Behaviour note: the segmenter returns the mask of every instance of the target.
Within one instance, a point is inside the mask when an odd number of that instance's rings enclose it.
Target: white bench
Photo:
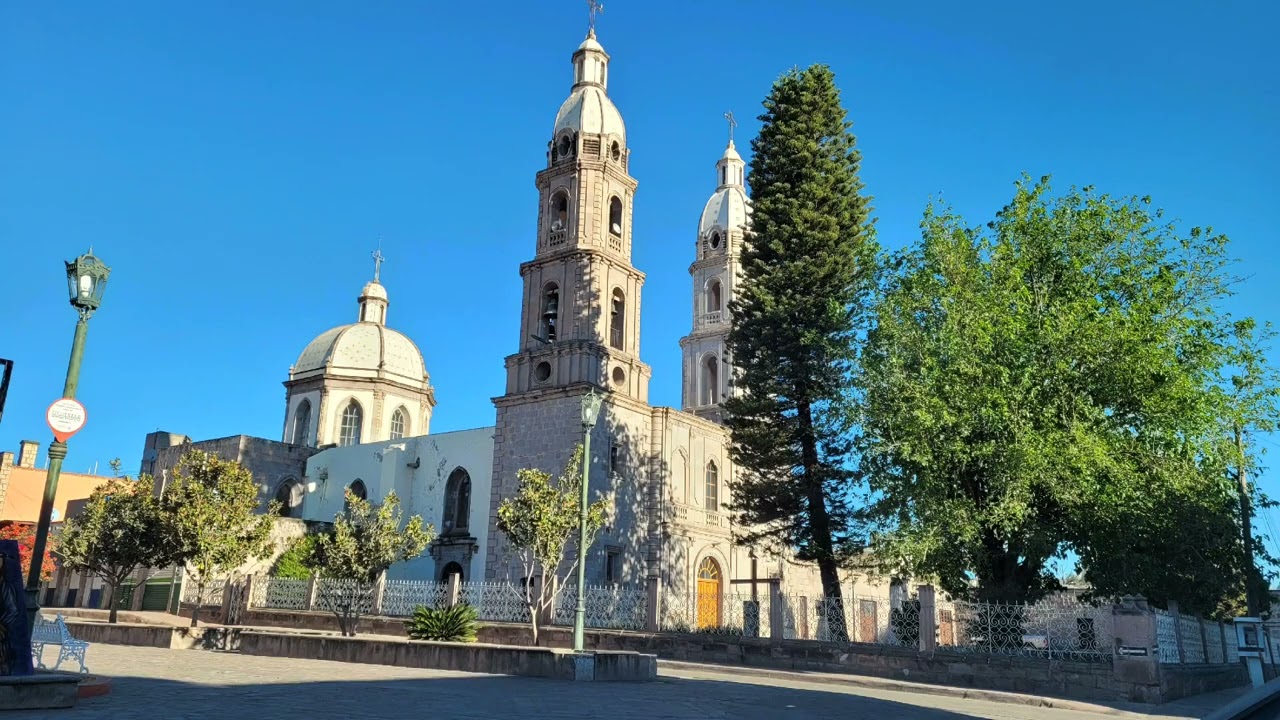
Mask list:
[[[54,620],[47,620],[42,616],[38,616],[32,628],[31,641],[33,659],[39,669],[47,669],[43,662],[42,657],[45,645],[60,645],[59,657],[53,669],[57,670],[61,662],[69,658],[77,660],[80,665],[80,673],[88,673],[85,663],[85,655],[90,643],[72,637],[65,623],[63,616],[59,613]]]

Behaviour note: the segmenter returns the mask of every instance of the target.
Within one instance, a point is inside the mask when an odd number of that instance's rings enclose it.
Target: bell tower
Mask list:
[[[570,94],[558,111],[547,150],[547,164],[535,177],[539,206],[534,259],[520,266],[524,285],[519,352],[507,359],[507,394],[534,392],[589,383],[647,402],[650,368],[639,360],[639,307],[644,275],[631,265],[632,208],[637,182],[628,173],[629,151],[622,117],[607,95],[609,57],[591,31],[572,56],[573,78]]]
[[[548,139],[545,165],[534,178],[538,201],[532,258],[520,266],[523,292],[517,351],[506,358],[506,392],[493,400],[497,411],[486,576],[494,580],[514,571],[505,536],[497,530],[497,507],[518,489],[518,470],[534,467],[556,475],[561,471],[584,435],[584,396],[592,392],[603,397],[591,431],[590,490],[594,496],[610,496],[614,515],[586,559],[588,583],[616,579],[615,570],[637,583],[648,559],[647,510],[653,409],[647,404],[651,369],[640,358],[640,307],[644,275],[632,265],[632,214],[637,181],[628,174],[630,154],[623,118],[607,94],[611,61],[592,28],[571,56],[572,84],[558,111]],[[599,3],[589,2],[593,21]]]
[[[731,363],[726,351],[729,328],[728,305],[740,276],[740,254],[745,232],[750,221],[751,207],[745,188],[745,163],[734,147],[733,133],[736,123],[731,113],[725,113],[729,126],[729,143],[716,165],[718,185],[705,206],[700,218],[695,243],[695,259],[689,269],[693,283],[692,332],[680,340],[683,359],[683,410],[717,422],[723,421],[721,403],[731,392]]]

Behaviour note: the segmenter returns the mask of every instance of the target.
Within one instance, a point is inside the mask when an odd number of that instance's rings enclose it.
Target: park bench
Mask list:
[[[72,637],[62,615],[59,613],[53,621],[38,615],[32,628],[31,641],[33,660],[39,669],[47,669],[43,662],[42,657],[45,645],[56,645],[60,646],[58,659],[53,669],[57,670],[61,662],[69,658],[77,660],[80,664],[80,673],[88,673],[85,663],[85,655],[90,643]]]

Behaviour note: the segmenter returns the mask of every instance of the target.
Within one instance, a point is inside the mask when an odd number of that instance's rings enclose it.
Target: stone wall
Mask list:
[[[307,458],[316,453],[317,449],[244,435],[238,435],[229,437],[196,442],[155,449],[155,459],[150,463],[151,471],[161,488],[171,482],[175,470],[183,457],[192,450],[199,450],[210,453],[224,460],[236,461],[249,470],[258,486],[260,510],[265,510],[268,503],[273,499],[280,484],[286,480],[304,481]]]

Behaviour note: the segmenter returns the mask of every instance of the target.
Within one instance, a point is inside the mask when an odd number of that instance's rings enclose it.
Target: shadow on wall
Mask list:
[[[155,659],[197,652],[130,648],[120,659],[145,655],[149,661],[142,670],[133,662],[119,664],[111,694],[81,700],[71,714],[80,719],[125,718],[140,707],[169,707],[177,697],[185,708],[201,708],[199,716],[207,720],[241,718],[260,713],[264,707],[287,708],[290,717],[400,717],[406,707],[435,707],[443,717],[508,718],[515,707],[526,715],[566,718],[598,718],[605,707],[614,718],[669,718],[673,720],[731,717],[747,720],[772,720],[776,718],[909,717],[915,720],[960,720],[974,715],[928,707],[932,704],[967,703],[921,695],[918,706],[904,693],[902,702],[843,693],[739,682],[666,678],[660,683],[575,683],[527,678],[484,676],[428,676],[429,672],[396,668],[387,671],[403,679],[256,683],[236,683],[254,674],[240,668],[246,658],[233,654],[198,653],[201,673],[216,672],[222,679],[215,685],[143,677],[149,670],[164,665]],[[348,667],[351,675],[369,675],[369,666],[349,666],[333,662],[299,661],[290,671],[294,677],[311,673],[341,676]]]

